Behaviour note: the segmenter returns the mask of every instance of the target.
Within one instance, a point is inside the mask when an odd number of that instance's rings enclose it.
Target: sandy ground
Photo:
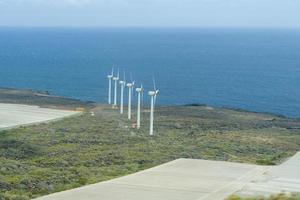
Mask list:
[[[93,200],[188,200],[219,200],[224,199],[231,194],[236,193],[242,195],[256,195],[260,194],[267,195],[283,191],[290,192],[300,192],[300,152],[289,160],[281,165],[272,167],[227,162],[185,159],[179,159],[147,170],[123,177],[75,189],[38,198],[38,200],[82,200],[86,199]]]
[[[76,114],[79,114],[80,112],[71,111],[63,110],[50,109],[46,108],[42,108],[37,106],[33,106],[16,104],[10,104],[0,103],[0,129],[4,129],[16,127],[18,126],[30,124],[37,123],[54,120],[56,119],[65,117]]]

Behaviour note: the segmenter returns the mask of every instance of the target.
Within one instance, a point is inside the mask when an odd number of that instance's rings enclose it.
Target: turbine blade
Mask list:
[[[155,78],[153,76],[153,81],[154,91],[156,91],[156,85]]]
[[[125,83],[126,81],[125,69],[123,72],[123,77]]]
[[[159,91],[160,90],[157,90],[155,91],[154,100],[154,107],[156,104],[157,95]]]

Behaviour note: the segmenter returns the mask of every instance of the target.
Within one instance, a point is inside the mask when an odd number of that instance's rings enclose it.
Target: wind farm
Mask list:
[[[142,101],[143,103],[143,95],[144,89],[142,83],[140,87],[134,88],[135,84],[133,80],[131,74],[131,82],[126,83],[126,81],[125,70],[124,73],[123,80],[119,80],[120,90],[120,114],[122,115],[124,111],[124,89],[125,85],[127,86],[128,90],[128,105],[127,116],[128,120],[132,120],[132,103],[134,91],[135,90],[137,94],[136,119],[136,128],[139,129],[141,128],[141,112],[143,112]],[[154,114],[157,96],[159,92],[160,91],[156,88],[156,84],[154,76],[153,79],[153,90],[148,91],[148,94],[150,98],[150,111],[149,130],[149,134],[151,137],[154,133]],[[113,67],[112,69],[112,73],[108,75],[107,76],[109,80],[108,89],[108,102],[110,102],[111,94],[111,79],[115,81],[114,92],[114,101],[113,108],[117,108],[118,107],[117,102],[118,102],[117,97],[117,92],[118,88],[117,86],[117,82],[119,79],[119,69],[117,76],[113,78]]]

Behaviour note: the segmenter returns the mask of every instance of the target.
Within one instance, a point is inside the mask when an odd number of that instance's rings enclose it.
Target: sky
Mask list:
[[[300,28],[300,0],[0,0],[0,26],[63,26],[80,27],[85,26],[108,27],[211,27],[277,27]]]

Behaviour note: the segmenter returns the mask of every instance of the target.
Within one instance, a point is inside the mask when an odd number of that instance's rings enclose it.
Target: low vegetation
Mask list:
[[[148,134],[148,121],[149,111],[145,109],[142,115],[142,128],[138,130],[132,128],[133,124],[128,121],[125,116],[121,116],[114,110],[107,106],[100,105],[79,116],[64,119],[60,121],[5,130],[0,132],[0,199],[28,199],[56,192],[106,180],[136,172],[151,167],[179,158],[189,158],[221,160],[269,165],[280,163],[300,149],[300,120],[289,119],[271,115],[213,108],[205,106],[194,106],[160,107],[156,110],[155,127],[155,134],[152,138]],[[294,199],[291,197],[282,197],[272,199]]]
[[[233,195],[226,199],[229,200],[300,200],[300,194],[286,194],[282,193],[282,194],[273,195],[268,197],[259,196],[257,197],[252,197],[244,198],[237,196]]]

